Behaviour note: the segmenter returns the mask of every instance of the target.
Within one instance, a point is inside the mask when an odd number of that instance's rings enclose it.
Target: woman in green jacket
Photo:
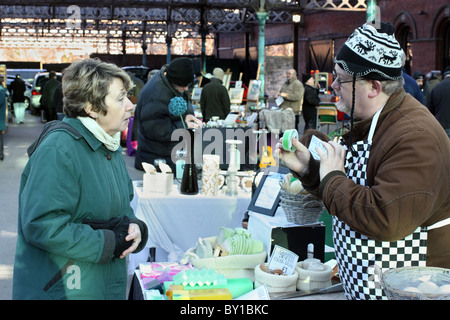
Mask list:
[[[54,121],[47,123],[41,135],[29,150],[30,158],[22,174],[19,195],[18,235],[13,282],[13,299],[125,299],[127,275],[125,258],[129,253],[140,251],[145,245],[147,238],[147,226],[136,218],[130,205],[133,195],[132,183],[125,166],[120,145],[120,132],[126,129],[134,107],[127,97],[127,92],[133,86],[129,76],[117,66],[92,59],[86,59],[74,63],[65,70],[63,79],[64,105],[64,122]]]

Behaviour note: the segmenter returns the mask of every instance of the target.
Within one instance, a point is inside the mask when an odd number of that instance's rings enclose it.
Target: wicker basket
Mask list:
[[[282,190],[281,192],[280,203],[285,213],[286,217],[289,222],[294,223],[299,225],[312,224],[317,223],[319,219],[323,212],[324,208],[322,201],[317,197],[311,194],[305,194],[301,193],[294,195]]]
[[[420,285],[425,279],[439,286],[446,285],[450,285],[450,269],[430,267],[406,267],[402,268],[390,269],[381,274],[381,285],[386,295],[389,300],[450,300],[450,293],[434,293],[412,292],[405,290],[407,287],[414,288]]]

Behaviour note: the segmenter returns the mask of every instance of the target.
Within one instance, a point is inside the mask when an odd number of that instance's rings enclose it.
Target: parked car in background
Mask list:
[[[33,82],[32,89],[31,104],[31,108],[38,109],[39,109],[41,105],[40,103],[41,95],[42,95],[41,91],[49,77],[49,72],[42,72],[37,74],[36,74]],[[62,79],[62,73],[57,72],[56,74],[58,79],[61,83]]]
[[[8,68],[7,71],[8,76],[12,76],[15,77],[18,73],[24,81],[28,81],[30,84],[33,83],[34,79],[36,74],[41,72],[45,72],[48,70],[42,69],[14,69]]]
[[[24,94],[25,96],[25,106],[27,110],[29,108],[32,95],[32,85],[26,80],[22,78],[23,81],[25,82],[26,90]],[[10,88],[11,83],[15,80],[15,75],[7,75],[7,88],[10,93],[11,93]]]

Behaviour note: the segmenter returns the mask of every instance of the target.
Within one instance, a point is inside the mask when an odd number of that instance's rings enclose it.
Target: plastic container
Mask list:
[[[393,300],[450,300],[450,269],[431,267],[406,267],[402,268],[391,269],[382,273],[380,278],[382,287],[388,299]]]

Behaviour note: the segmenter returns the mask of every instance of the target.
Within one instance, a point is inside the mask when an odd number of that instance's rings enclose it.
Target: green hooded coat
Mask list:
[[[133,197],[132,182],[127,172],[121,148],[114,152],[110,151],[86,129],[78,119],[66,117],[63,121],[75,128],[79,135],[61,128],[51,131],[32,154],[22,174],[19,195],[18,236],[13,281],[13,299],[125,299],[127,278],[126,259],[113,258],[115,239],[113,231],[106,229],[95,230],[86,224],[82,223],[83,219],[93,219],[108,220],[115,217],[128,216],[131,221],[139,225],[142,235],[142,241],[135,252],[140,251],[145,245],[147,237],[147,229],[146,224],[136,218],[130,204]]]

